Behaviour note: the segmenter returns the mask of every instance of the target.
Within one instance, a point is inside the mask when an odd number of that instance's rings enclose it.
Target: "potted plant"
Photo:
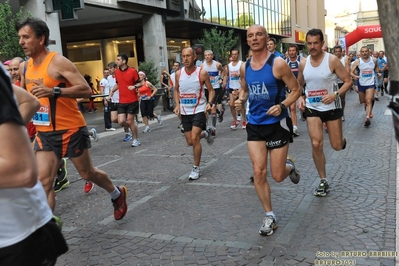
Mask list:
[[[151,62],[139,62],[139,71],[142,71],[146,73],[147,80],[151,83],[158,88],[158,89],[157,93],[154,96],[154,107],[158,106],[159,100],[164,94],[164,92],[161,88],[160,90],[157,85],[159,82],[159,78],[158,71],[153,62],[149,61]]]

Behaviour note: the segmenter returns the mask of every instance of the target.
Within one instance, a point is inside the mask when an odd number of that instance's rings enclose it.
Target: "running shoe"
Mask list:
[[[57,192],[61,191],[63,189],[69,185],[71,183],[66,179],[68,172],[67,173],[66,162],[66,158],[62,158],[60,162],[60,164],[59,168],[57,172],[57,176],[56,181],[54,185],[54,191]]]
[[[369,118],[367,117],[365,120],[364,127],[369,127],[371,123]]]
[[[161,115],[157,115],[157,119],[160,126],[161,124],[162,126],[163,122]]]
[[[122,140],[125,142],[132,140],[132,135],[129,133],[128,133],[124,136],[126,137]]]
[[[246,126],[247,124],[244,120],[242,123],[242,129],[246,129]]]
[[[148,133],[152,131],[149,126],[146,126],[144,130],[143,129],[143,133]]]
[[[344,114],[341,118],[341,119],[344,123],[345,120],[345,118]]]
[[[230,128],[233,130],[238,129],[236,128],[240,125],[239,124],[238,122],[234,122],[234,120]]]
[[[59,227],[60,231],[62,231],[62,224],[63,226],[61,219],[58,217],[54,215],[53,215],[52,219],[54,220],[58,227]]]
[[[58,181],[58,180],[57,178],[54,186],[54,192],[56,192],[56,193],[62,190],[63,189],[64,189],[68,186],[69,186],[70,183],[68,179],[66,178],[62,179],[64,180]]]
[[[112,128],[106,128],[105,131],[115,131],[117,129],[110,127]]]
[[[214,134],[216,134],[212,132],[214,132],[214,129],[212,127],[208,126],[208,128],[206,130],[207,134],[208,133],[206,137],[205,138],[208,144],[208,145],[212,145],[214,141],[212,134]]]
[[[212,126],[210,126],[211,131],[211,135],[214,136],[216,136],[216,128]]]
[[[189,176],[189,180],[195,180],[199,178],[201,174],[200,173],[200,167],[196,166],[193,166],[192,170]]]
[[[120,186],[122,187],[118,187],[118,191],[119,190],[121,194],[120,195],[117,199],[113,200],[112,201],[114,209],[114,219],[116,220],[120,220],[126,215],[128,208],[126,201],[126,199],[128,192],[126,187],[124,186]]]
[[[297,127],[295,125],[293,128],[293,135],[294,137],[298,137],[299,136],[299,132]]]
[[[296,168],[294,163],[294,159],[290,156],[287,156],[286,164],[289,164],[291,167],[292,168],[289,174],[289,176],[291,180],[294,184],[297,184],[300,180],[300,174],[298,170]]]
[[[221,111],[220,112],[218,119],[219,123],[222,123],[223,122],[223,118],[224,112],[223,110]]]
[[[330,189],[328,182],[324,180],[321,180],[320,183],[316,189],[315,188],[314,195],[316,196],[318,196],[322,197],[326,196],[329,191],[329,187]]]
[[[98,134],[95,128],[93,128],[90,130],[92,133],[92,137],[95,142],[98,142],[99,138]]]
[[[182,134],[186,133],[184,131],[183,124],[179,124],[181,125],[178,127],[180,129],[181,133],[184,133]]]
[[[241,121],[241,115],[240,114],[236,116],[237,121]]]
[[[140,142],[138,139],[134,139],[131,146],[133,147],[137,147],[140,146],[141,143]]]
[[[269,236],[273,234],[274,230],[278,227],[276,219],[273,216],[269,215],[263,219],[263,221],[262,225],[259,230],[259,234]]]
[[[89,181],[85,181],[84,189],[84,193],[86,193],[86,194],[91,192],[92,191],[94,187],[94,183],[93,183]]]

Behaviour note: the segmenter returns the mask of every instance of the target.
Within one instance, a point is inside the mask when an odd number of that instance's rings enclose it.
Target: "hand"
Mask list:
[[[235,109],[239,111],[240,110],[242,109],[243,103],[243,99],[240,98],[234,101],[234,103]]]
[[[321,102],[325,104],[330,104],[336,100],[337,96],[333,93],[332,94],[328,94],[323,96]]]
[[[206,111],[209,112],[212,110],[211,104],[209,103],[207,103],[206,107]]]
[[[40,82],[38,81],[34,81],[35,86],[32,87],[31,91],[32,95],[36,96],[38,98],[50,98],[54,97],[54,94],[52,88],[49,88],[45,86]]]
[[[176,105],[173,111],[176,115],[179,115],[180,113],[180,108],[179,104],[176,104]]]
[[[104,100],[104,106],[108,106],[108,99],[106,97]]]
[[[297,106],[300,111],[303,112],[305,111],[305,105],[306,107],[305,103],[305,99],[304,101],[303,97],[299,97],[299,99],[297,101]]]
[[[280,115],[282,111],[281,107],[279,105],[275,105],[270,108],[269,109],[266,113],[267,115],[276,116]]]
[[[128,86],[128,89],[131,90],[135,90],[137,88],[134,86]]]

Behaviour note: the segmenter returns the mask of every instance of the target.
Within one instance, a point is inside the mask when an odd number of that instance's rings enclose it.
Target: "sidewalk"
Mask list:
[[[337,152],[331,149],[326,132],[324,150],[327,162],[327,174],[332,189],[328,196],[321,198],[313,196],[313,191],[319,182],[311,154],[311,147],[305,123],[299,120],[298,125],[300,136],[294,139],[289,152],[296,160],[296,165],[301,172],[301,181],[296,185],[287,180],[277,184],[267,173],[271,187],[273,209],[277,216],[279,226],[272,236],[264,237],[258,234],[264,213],[249,178],[253,172],[246,146],[246,131],[239,129],[230,131],[232,119],[230,113],[226,111],[224,123],[217,124],[217,136],[213,145],[209,147],[202,141],[201,179],[189,182],[187,178],[192,166],[192,148],[186,145],[184,137],[177,128],[179,122],[176,116],[170,112],[162,112],[165,121],[162,126],[154,124],[151,133],[144,134],[139,130],[141,146],[134,148],[122,141],[123,135],[121,128],[114,132],[103,132],[102,113],[84,114],[89,127],[96,127],[100,133],[100,141],[92,144],[91,152],[94,166],[107,172],[116,185],[127,185],[129,210],[125,218],[120,221],[113,221],[112,208],[109,194],[97,187],[89,194],[83,194],[83,182],[69,161],[67,166],[71,185],[57,194],[56,215],[61,217],[64,224],[63,231],[70,248],[68,253],[60,257],[57,265],[298,265],[340,265],[395,265],[397,234],[396,183],[397,167],[397,147],[386,95],[376,102],[370,128],[364,128],[364,111],[354,91],[347,94],[347,103],[343,131],[348,143],[344,151]],[[374,253],[374,251],[387,251],[390,253]]]

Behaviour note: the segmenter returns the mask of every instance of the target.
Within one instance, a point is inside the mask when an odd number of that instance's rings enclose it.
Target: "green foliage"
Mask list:
[[[12,13],[11,7],[9,4],[9,0],[6,0],[5,4],[0,4],[0,37],[1,35],[0,42],[0,59],[3,61],[11,59],[18,56],[24,58],[25,54],[19,44],[19,39],[17,31],[15,29],[15,22],[26,18],[30,16],[29,12],[25,17],[22,12],[22,7],[20,7],[20,10],[15,14]]]
[[[228,62],[228,54],[231,49],[235,46],[238,40],[238,37],[233,37],[234,31],[233,29],[226,31],[218,30],[217,27],[208,30],[204,29],[203,31],[204,39],[199,39],[199,43],[203,45],[204,50],[212,50],[216,58],[220,63],[224,64]]]
[[[228,20],[224,17],[219,17],[221,18],[216,17],[212,17],[211,20],[212,23],[216,23],[227,26],[232,26],[232,21],[230,20]]]
[[[235,23],[235,26],[241,28],[248,28],[250,26],[254,25],[254,19],[252,15],[244,14],[243,14],[239,16]]]
[[[139,71],[143,71],[146,74],[147,80],[155,86],[158,84],[159,80],[158,72],[157,68],[155,68],[154,62],[150,62],[139,62]]]

